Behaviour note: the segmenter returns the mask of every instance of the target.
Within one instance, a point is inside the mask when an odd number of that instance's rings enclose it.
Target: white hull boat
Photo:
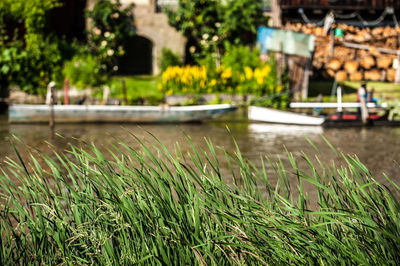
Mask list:
[[[218,105],[208,105],[186,106],[175,107],[163,106],[115,106],[93,105],[54,105],[54,118],[56,123],[72,123],[95,122],[116,122],[121,123],[125,122],[136,123],[167,123],[194,122],[212,119],[228,112],[235,110],[238,107],[227,104],[220,104]],[[50,118],[51,110],[50,106],[46,105],[11,105],[9,108],[9,123],[48,123]]]
[[[321,125],[324,123],[325,119],[321,117],[317,117],[285,111],[269,108],[263,107],[249,106],[248,116],[249,120],[254,121],[272,123],[286,124],[301,125]]]

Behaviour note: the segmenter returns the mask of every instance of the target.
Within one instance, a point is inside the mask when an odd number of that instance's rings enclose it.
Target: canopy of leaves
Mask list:
[[[2,0],[0,4],[0,86],[4,89],[11,83],[18,85],[21,89],[36,93],[40,93],[39,87],[44,88],[51,79],[53,74],[60,70],[60,54],[57,44],[53,42],[42,34],[46,21],[46,15],[48,11],[58,6],[57,0]]]
[[[170,24],[185,35],[189,39],[195,41],[198,47],[201,47],[196,51],[211,51],[216,48],[220,49],[224,48],[223,43],[226,41],[236,44],[248,44],[254,42],[256,33],[256,29],[258,25],[268,22],[263,15],[261,1],[253,0],[180,0],[176,10],[166,9]]]
[[[100,64],[102,64],[107,73],[110,73],[114,70],[116,70],[116,59],[125,53],[124,49],[124,45],[127,39],[135,34],[135,28],[133,22],[133,5],[122,8],[120,1],[100,0],[94,5],[92,10],[88,11],[86,15],[90,22],[88,33],[88,40],[90,52],[99,58]]]

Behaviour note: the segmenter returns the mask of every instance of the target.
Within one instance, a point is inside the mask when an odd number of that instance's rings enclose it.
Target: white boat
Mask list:
[[[186,106],[173,107],[167,106],[117,106],[95,105],[54,105],[54,118],[56,123],[71,123],[94,122],[117,122],[121,123],[125,122],[138,123],[164,123],[193,122],[211,119],[236,109],[238,107],[227,104],[219,104],[217,105],[208,105]],[[11,105],[9,108],[9,123],[48,123],[50,118],[51,109],[49,105]]]
[[[324,123],[325,119],[321,117],[317,117],[286,111],[278,110],[270,108],[262,107],[250,106],[248,112],[248,116],[249,120],[254,121],[272,123],[286,124],[301,125],[321,125]]]

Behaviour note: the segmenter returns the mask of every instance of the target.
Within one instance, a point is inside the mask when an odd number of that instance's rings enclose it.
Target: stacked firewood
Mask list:
[[[293,24],[286,24],[285,29],[308,34],[312,34],[316,36],[314,57],[313,58],[313,71],[320,74],[324,77],[335,77],[339,80],[347,80],[358,81],[362,80],[385,81],[394,82],[396,71],[393,65],[394,61],[397,56],[395,51],[400,50],[400,28],[385,27],[367,28],[359,28],[343,24],[333,26],[343,30],[343,35],[339,37],[335,36],[332,42],[329,32],[325,33],[323,27],[319,27],[312,24],[306,24],[297,23]]]

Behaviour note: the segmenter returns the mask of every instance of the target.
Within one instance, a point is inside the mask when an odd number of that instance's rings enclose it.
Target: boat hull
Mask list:
[[[278,110],[262,107],[250,106],[248,116],[250,121],[254,121],[272,123],[286,124],[301,125],[322,125],[325,120],[321,117],[314,117],[296,113]]]
[[[388,120],[388,116],[386,114],[381,116],[373,113],[370,113],[366,122],[364,123],[361,118],[360,114],[353,112],[346,112],[342,113],[338,113],[330,115],[327,117],[324,125],[328,127],[346,127],[369,126],[400,126],[400,121],[392,121]]]
[[[189,106],[175,107],[153,106],[126,106],[78,105],[54,105],[54,112],[55,122],[58,123],[113,122],[124,123],[122,122],[135,123],[166,123],[193,122],[211,119],[236,109],[236,107],[228,104],[222,104],[220,105],[209,105]],[[50,115],[50,107],[47,105],[11,105],[9,108],[9,123],[48,123]]]

